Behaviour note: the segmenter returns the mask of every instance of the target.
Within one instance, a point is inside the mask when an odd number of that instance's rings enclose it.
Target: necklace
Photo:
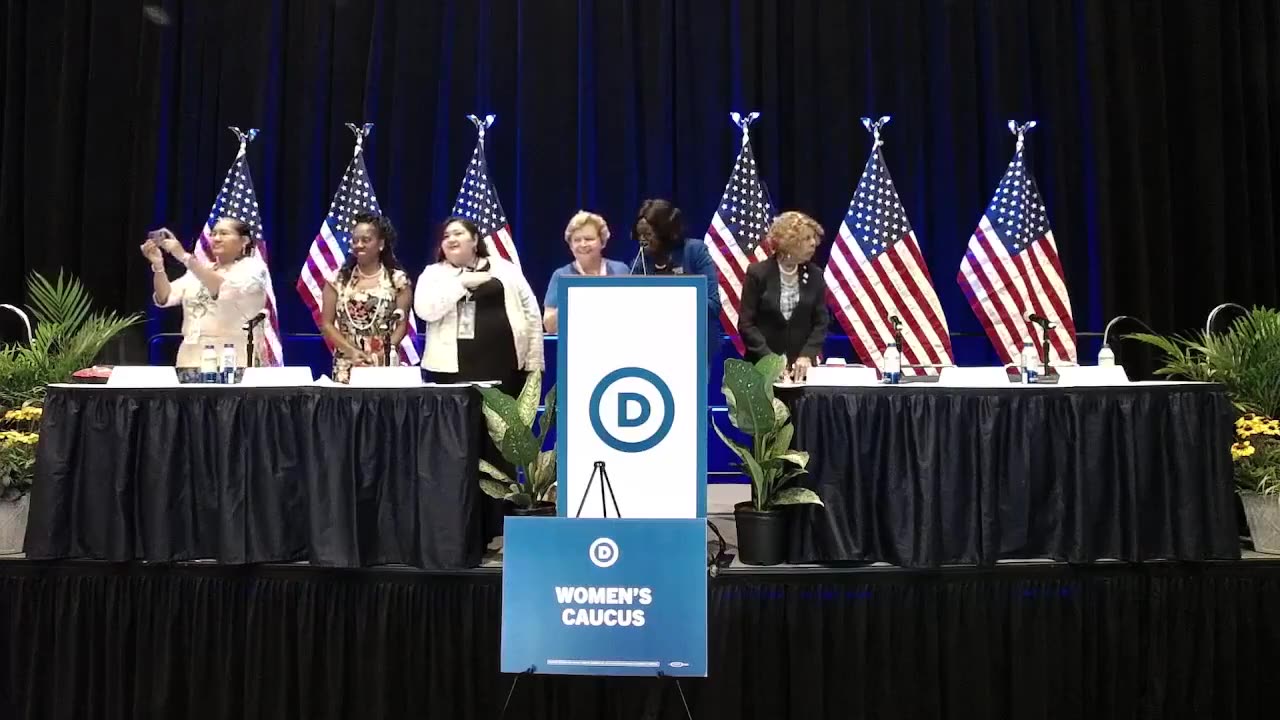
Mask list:
[[[344,297],[339,309],[346,320],[348,325],[358,333],[363,333],[371,330],[389,307],[390,299],[382,293],[371,293],[363,291],[358,292],[374,299],[374,307],[365,320],[357,320],[352,314],[349,307],[354,297]],[[367,279],[381,276],[381,270],[373,275],[365,275],[357,266],[356,270],[360,277]],[[354,280],[347,285],[349,290],[354,295],[357,291]],[[382,287],[381,282],[378,287],[369,290],[377,290]]]
[[[380,265],[372,274],[366,274],[358,265],[354,268],[359,276],[364,279],[371,279],[380,277],[383,269]]]
[[[798,275],[799,269],[799,265],[791,265],[790,269],[788,269],[786,264],[779,260],[779,269],[781,274],[786,277],[794,278]]]
[[[607,268],[603,259],[601,259],[600,266],[597,272],[591,273],[586,272],[577,260],[573,261],[573,266],[579,275],[592,275],[603,276],[607,274]]]

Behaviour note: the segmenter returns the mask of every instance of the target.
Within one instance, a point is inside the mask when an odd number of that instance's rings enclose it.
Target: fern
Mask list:
[[[60,272],[56,281],[52,282],[34,271],[28,279],[29,308],[37,324],[30,345],[12,344],[0,347],[0,408],[20,407],[24,402],[41,400],[47,384],[68,381],[73,373],[91,364],[109,341],[121,332],[141,322],[142,316],[138,314],[122,316],[114,312],[94,311],[92,299],[78,279]]]
[[[1226,387],[1236,407],[1243,413],[1254,413],[1270,417],[1280,416],[1280,312],[1267,308],[1254,308],[1248,314],[1238,317],[1225,332],[1207,334],[1200,332],[1190,336],[1163,336],[1147,334],[1136,334],[1128,336],[1154,347],[1162,353],[1162,366],[1155,371],[1157,375],[1195,381],[1218,382]]]

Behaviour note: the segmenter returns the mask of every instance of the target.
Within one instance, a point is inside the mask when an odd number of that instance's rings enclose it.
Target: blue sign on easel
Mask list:
[[[510,673],[705,677],[707,673],[707,607],[706,522],[700,519],[592,519],[509,517],[505,519],[501,670]]]

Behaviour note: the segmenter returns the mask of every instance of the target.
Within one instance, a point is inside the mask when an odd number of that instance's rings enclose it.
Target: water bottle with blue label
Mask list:
[[[211,384],[215,384],[219,382],[218,362],[218,357],[215,345],[211,344],[206,344],[202,352],[201,359],[201,372],[200,379],[201,383]]]
[[[1021,358],[1022,364],[1022,372],[1024,383],[1029,384],[1033,384],[1038,382],[1038,371],[1039,361],[1037,353],[1033,344],[1028,342],[1023,345]]]
[[[223,347],[221,358],[221,375],[220,382],[224,384],[234,384],[237,365],[237,355],[235,343],[226,343]]]
[[[889,384],[899,384],[901,377],[901,355],[896,342],[889,342],[886,348],[883,357],[883,361],[882,374],[884,383]]]

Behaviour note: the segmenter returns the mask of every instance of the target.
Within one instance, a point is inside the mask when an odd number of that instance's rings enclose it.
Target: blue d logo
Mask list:
[[[662,441],[670,431],[674,418],[674,403],[670,388],[652,371],[636,367],[628,367],[615,370],[602,378],[592,392],[589,407],[590,419],[594,431],[605,444],[618,451],[630,453],[642,452],[652,448]],[[658,427],[649,437],[635,441],[624,441],[609,432],[602,421],[601,406],[606,390],[620,380],[631,378],[643,380],[656,390],[661,399],[661,420]],[[650,419],[653,409],[648,397],[634,392],[618,392],[617,397],[616,418],[618,428],[632,428],[641,426]]]

